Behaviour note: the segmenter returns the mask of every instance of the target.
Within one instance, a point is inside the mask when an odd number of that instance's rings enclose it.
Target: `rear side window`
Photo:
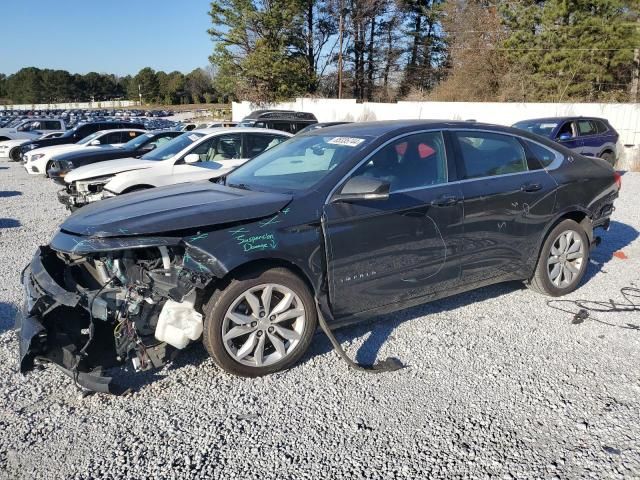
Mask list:
[[[580,136],[592,135],[597,133],[597,130],[593,122],[589,120],[580,120],[576,122],[578,127],[578,132]]]
[[[553,151],[537,143],[526,140],[524,140],[528,151],[531,157],[528,162],[529,170],[533,170],[548,167],[556,158],[556,153]]]
[[[526,154],[518,139],[512,136],[485,132],[454,132],[458,142],[465,174],[464,178],[468,179],[495,176],[512,173],[524,172],[528,170]]]
[[[57,130],[61,129],[61,125],[59,121],[53,121],[47,120],[42,122],[42,127],[40,128],[47,130]]]
[[[246,148],[247,158],[252,158],[266,150],[286,140],[288,138],[274,135],[246,134]]]
[[[269,128],[273,128],[272,129],[284,131],[290,133],[294,133],[294,126],[291,122],[281,121],[271,121],[273,122],[269,122]]]
[[[595,125],[597,132],[598,133],[604,133],[608,131],[608,127],[607,126],[603,121],[599,120],[594,120],[593,122]]]

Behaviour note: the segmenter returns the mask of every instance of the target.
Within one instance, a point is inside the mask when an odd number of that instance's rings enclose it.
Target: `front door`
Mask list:
[[[464,199],[464,241],[461,280],[465,285],[504,278],[518,278],[525,274],[541,223],[548,221],[553,212],[556,184],[552,177],[543,169],[541,164],[528,155],[525,145],[515,136],[475,130],[451,132],[457,150],[458,170],[462,179],[460,185]]]
[[[425,132],[405,136],[392,141],[372,155],[351,175],[373,177],[390,182],[390,194],[387,200],[378,200],[328,203],[324,209],[325,230],[328,246],[328,270],[332,308],[337,317],[352,314],[418,297],[430,298],[437,290],[457,283],[459,276],[456,241],[462,233],[462,209],[461,194],[457,185],[447,183],[447,158],[442,132]]]

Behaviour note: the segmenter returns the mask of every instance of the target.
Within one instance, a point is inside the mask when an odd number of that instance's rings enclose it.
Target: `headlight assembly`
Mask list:
[[[36,155],[32,155],[29,160],[31,161],[35,161],[45,156],[45,154],[34,154]]]

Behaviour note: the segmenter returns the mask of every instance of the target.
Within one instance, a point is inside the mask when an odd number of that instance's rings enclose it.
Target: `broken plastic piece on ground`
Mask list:
[[[620,250],[613,253],[613,256],[619,259],[625,260],[629,258],[628,257],[624,252]]]

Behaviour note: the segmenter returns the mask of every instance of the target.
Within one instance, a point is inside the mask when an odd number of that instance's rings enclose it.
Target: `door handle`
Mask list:
[[[522,185],[521,186],[521,191],[526,192],[536,192],[542,189],[544,187],[540,184],[538,183],[527,183]]]
[[[458,196],[448,194],[444,194],[437,198],[432,201],[431,200],[431,205],[434,206],[452,206],[456,204],[459,200]]]

